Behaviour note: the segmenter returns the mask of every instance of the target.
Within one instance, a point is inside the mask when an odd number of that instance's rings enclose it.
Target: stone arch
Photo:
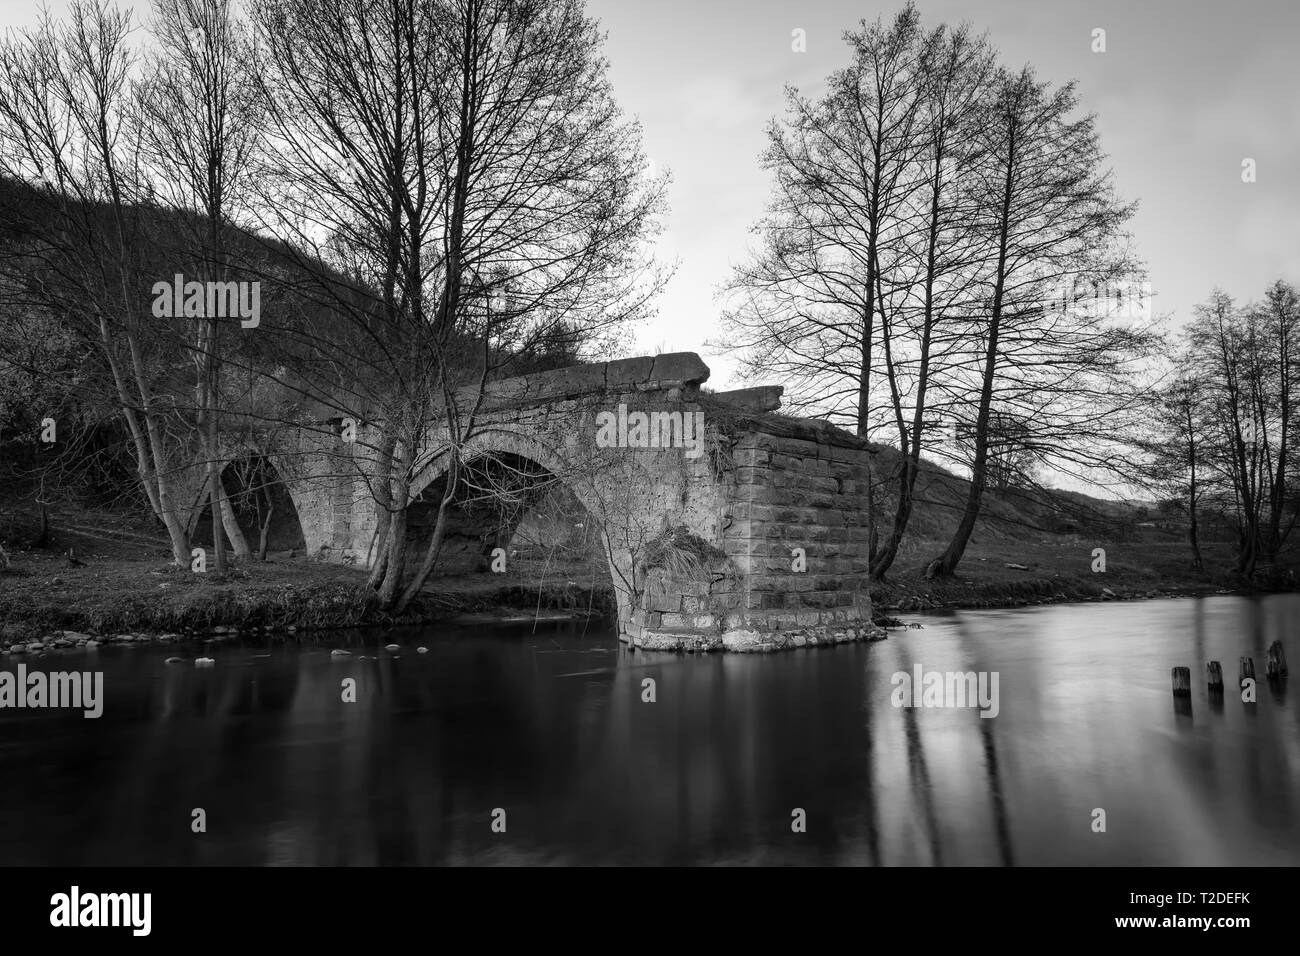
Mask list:
[[[301,554],[309,552],[309,523],[304,522],[301,495],[294,482],[284,477],[283,462],[257,449],[249,447],[237,449],[224,462],[221,473],[223,489],[234,507],[236,519],[252,551],[258,553],[263,522],[266,526],[268,553],[289,551]],[[206,481],[199,489],[197,499],[192,511],[191,536],[197,545],[211,545],[211,507],[207,499]]]
[[[617,605],[620,628],[630,619],[633,603],[630,590],[633,581],[632,558],[630,552],[618,546],[608,527],[608,517],[601,506],[602,497],[595,486],[593,476],[553,446],[533,435],[498,426],[489,426],[478,431],[462,448],[462,457],[471,464],[489,457],[504,460],[509,466],[521,471],[531,466],[538,469],[540,480],[557,483],[568,490],[599,529],[598,536],[608,567]],[[449,449],[442,447],[427,457],[411,486],[411,504],[408,508],[408,522],[428,524],[427,518],[435,513],[441,497],[440,484],[445,480]],[[462,533],[471,531],[473,515],[459,529]],[[462,568],[469,571],[473,566],[473,559],[462,559]],[[486,542],[485,554],[474,556],[483,559],[495,544]]]

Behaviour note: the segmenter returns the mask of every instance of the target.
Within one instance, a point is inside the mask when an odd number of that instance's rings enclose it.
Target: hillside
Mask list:
[[[872,585],[872,595],[882,608],[912,609],[935,606],[998,606],[1220,590],[1241,586],[1231,575],[1233,547],[1226,528],[1207,525],[1202,531],[1203,571],[1194,570],[1183,524],[1155,516],[1157,509],[1150,503],[1095,498],[1075,491],[1036,489],[986,493],[976,527],[953,581],[925,581],[923,568],[946,546],[957,525],[970,483],[935,463],[923,461],[916,488],[916,505],[897,559],[885,582]],[[1294,545],[1286,552],[1284,566],[1272,575],[1271,584],[1288,589],[1296,587],[1300,552]],[[902,457],[892,446],[877,446],[877,474],[888,483]],[[880,535],[889,532],[896,499],[889,488],[882,509]],[[1095,549],[1105,551],[1105,572],[1093,571]]]

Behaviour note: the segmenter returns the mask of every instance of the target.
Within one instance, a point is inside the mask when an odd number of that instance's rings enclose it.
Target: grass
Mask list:
[[[467,613],[509,608],[536,612],[605,613],[610,609],[608,583],[577,567],[541,569],[519,561],[516,574],[437,578],[399,619],[381,609],[365,582],[364,570],[279,554],[266,561],[236,562],[226,574],[198,573],[171,565],[166,542],[154,531],[123,516],[67,508],[52,517],[52,537],[47,548],[18,548],[13,542],[27,540],[31,532],[21,513],[0,512],[0,540],[6,540],[13,567],[0,575],[0,644],[33,640],[52,631],[67,630],[106,635],[121,633],[208,633],[218,626],[280,630],[416,623]],[[64,555],[70,547],[86,567],[72,565]]]
[[[506,608],[530,612],[613,613],[613,596],[607,570],[590,564],[536,559],[512,561],[509,575],[477,574],[436,578],[400,619],[381,610],[360,569],[281,555],[264,562],[241,562],[225,575],[199,574],[171,566],[165,541],[152,529],[128,517],[69,509],[52,516],[52,540],[45,550],[16,547],[29,533],[22,512],[0,512],[0,535],[12,560],[12,570],[0,573],[0,643],[31,640],[57,629],[97,633],[208,633],[218,626],[279,630],[415,623]],[[1006,502],[995,500],[981,521],[954,578],[927,582],[921,570],[947,543],[946,515],[918,510],[917,533],[906,538],[888,578],[869,587],[879,613],[939,607],[1003,607],[1054,602],[1145,597],[1236,589],[1239,585],[1226,570],[1194,571],[1187,544],[1166,533],[1111,526],[1111,533],[1054,534],[1034,526]],[[718,557],[682,528],[659,541],[655,555],[662,565],[704,565]],[[1232,563],[1231,547],[1220,541],[1203,546],[1207,569],[1229,569]],[[1294,550],[1275,584],[1288,589],[1297,588]],[[1096,547],[1106,550],[1106,572],[1092,571]],[[86,566],[72,566],[63,555],[71,547]]]
[[[1173,594],[1202,593],[1233,589],[1237,583],[1228,574],[1194,570],[1186,543],[1146,539],[1110,540],[1069,535],[1033,540],[1004,540],[990,536],[979,536],[968,547],[956,574],[949,579],[925,580],[921,570],[947,543],[944,538],[910,543],[884,582],[871,585],[872,600],[880,609],[913,610],[935,607],[1010,607],[1061,601],[1104,600]],[[1229,567],[1232,561],[1230,547],[1218,542],[1202,549],[1208,567]],[[1093,571],[1093,550],[1101,547],[1105,553],[1105,571]]]

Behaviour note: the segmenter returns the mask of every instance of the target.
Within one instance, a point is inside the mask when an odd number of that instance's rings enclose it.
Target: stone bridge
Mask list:
[[[506,546],[519,522],[543,493],[560,487],[581,505],[613,580],[621,639],[642,648],[764,650],[874,638],[884,633],[872,626],[868,594],[867,469],[870,452],[864,440],[822,421],[781,416],[779,386],[707,393],[708,367],[692,352],[583,365],[489,383],[471,436],[461,450],[470,467],[451,511],[439,571],[491,571],[493,549]],[[374,429],[337,420],[297,437],[296,449],[267,456],[282,483],[280,516],[296,512],[300,546],[318,559],[369,566],[376,546],[377,510],[370,479]],[[426,539],[444,489],[450,446],[445,428],[432,430],[416,455],[408,535],[417,550]]]

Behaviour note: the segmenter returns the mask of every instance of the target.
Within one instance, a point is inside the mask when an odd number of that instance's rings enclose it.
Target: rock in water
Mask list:
[[[165,661],[166,664],[172,664],[183,663],[183,658],[179,657],[171,656],[173,657],[168,657]]]
[[[400,650],[400,645],[396,644],[387,644],[384,649],[390,652],[395,652]]]
[[[211,658],[196,658],[195,663],[196,667],[211,667],[215,665],[215,660]]]
[[[331,658],[337,659],[351,657],[352,655],[350,651],[339,649],[335,649],[331,651]]]
[[[417,649],[419,653],[423,654],[428,652],[427,647],[421,646]]]

